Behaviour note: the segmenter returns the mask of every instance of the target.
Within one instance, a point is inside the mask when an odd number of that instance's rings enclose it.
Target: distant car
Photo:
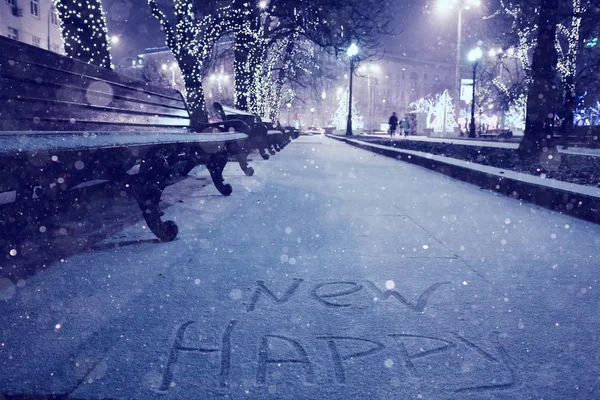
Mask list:
[[[308,135],[310,136],[315,135],[319,135],[324,134],[324,129],[315,127],[311,127],[305,130],[302,130],[302,134]]]

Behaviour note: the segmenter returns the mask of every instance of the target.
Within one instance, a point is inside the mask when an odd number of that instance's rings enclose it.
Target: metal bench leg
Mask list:
[[[225,196],[229,196],[232,192],[232,186],[228,184],[224,184],[224,179],[222,173],[224,168],[227,163],[228,159],[227,153],[218,153],[211,156],[210,160],[206,166],[209,171],[214,184],[217,189],[221,194]]]
[[[166,184],[166,180],[170,175],[170,170],[164,159],[157,157],[150,159],[146,159],[142,164],[137,182],[133,186],[133,195],[137,202],[142,212],[144,218],[149,228],[161,241],[166,242],[174,240],[178,233],[178,225],[172,220],[162,221],[161,217],[163,213],[160,209],[159,203]]]
[[[263,148],[259,148],[258,150],[261,156],[264,160],[269,160],[270,157],[269,154],[267,154],[265,149]]]
[[[255,173],[253,168],[248,166],[247,157],[247,153],[242,151],[240,151],[236,154],[236,158],[240,166],[243,171],[247,176],[251,176]]]

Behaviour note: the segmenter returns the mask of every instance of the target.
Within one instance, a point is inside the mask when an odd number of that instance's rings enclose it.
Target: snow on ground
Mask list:
[[[231,197],[223,197],[203,179],[189,178],[167,189],[165,217],[176,220],[181,229],[177,241],[158,244],[144,228],[136,209],[107,235],[94,236],[86,250],[71,249],[59,260],[47,248],[35,256],[40,263],[46,256],[49,264],[1,291],[0,393],[64,394],[77,399],[290,398],[357,399],[420,398],[451,399],[594,398],[598,388],[599,364],[597,354],[600,227],[497,195],[408,164],[393,160],[323,137],[301,137],[269,161],[254,160],[255,176],[246,178],[233,162],[224,174],[235,189]],[[108,205],[93,218],[122,217],[124,206]]]

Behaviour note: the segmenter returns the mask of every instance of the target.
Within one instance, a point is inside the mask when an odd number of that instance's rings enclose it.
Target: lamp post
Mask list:
[[[377,80],[376,78],[374,84],[371,84],[371,74],[374,73],[379,72],[380,68],[377,64],[368,64],[360,67],[358,72],[366,73],[367,77],[367,97],[368,103],[369,117],[368,130],[373,134],[374,109],[374,88],[377,84]]]
[[[461,79],[461,71],[460,67],[461,63],[462,33],[462,14],[463,10],[468,10],[473,7],[477,7],[481,4],[481,0],[438,0],[438,8],[442,11],[452,10],[455,6],[457,10],[457,32],[456,55],[455,78],[455,92],[456,96],[455,107],[455,114],[458,118],[460,114],[460,101]]]
[[[311,127],[315,126],[314,125],[314,114],[315,108],[311,108],[310,110],[311,114]]]
[[[471,50],[468,55],[468,60],[472,63],[473,79],[472,91],[471,108],[471,118],[469,126],[469,138],[476,138],[475,115],[476,77],[476,72],[479,59],[482,57],[482,50],[478,47]]]
[[[349,80],[349,89],[348,110],[347,127],[346,132],[346,136],[352,136],[352,88],[354,68],[354,61],[353,57],[357,55],[359,50],[357,45],[354,43],[352,43],[347,50],[347,54],[349,58],[350,69]]]
[[[291,126],[291,110],[292,104],[288,102],[286,105],[288,112],[288,126]]]

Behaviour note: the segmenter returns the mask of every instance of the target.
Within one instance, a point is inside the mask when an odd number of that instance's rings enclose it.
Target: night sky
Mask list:
[[[453,59],[456,39],[456,12],[444,16],[435,9],[435,3],[424,0],[397,0],[391,11],[395,16],[392,24],[396,34],[383,38],[383,48],[386,53],[423,59],[448,62]],[[143,52],[145,48],[164,46],[164,36],[157,21],[151,14],[146,0],[104,0],[103,4],[107,17],[108,26],[110,35],[120,35],[121,43],[113,46],[112,51],[114,62],[118,64],[128,57],[133,57]],[[463,35],[466,44],[476,42],[473,38],[469,38],[469,27],[481,23],[481,17],[485,11],[481,10],[471,10],[464,13],[465,18]],[[160,1],[160,5],[169,5],[167,1]]]

